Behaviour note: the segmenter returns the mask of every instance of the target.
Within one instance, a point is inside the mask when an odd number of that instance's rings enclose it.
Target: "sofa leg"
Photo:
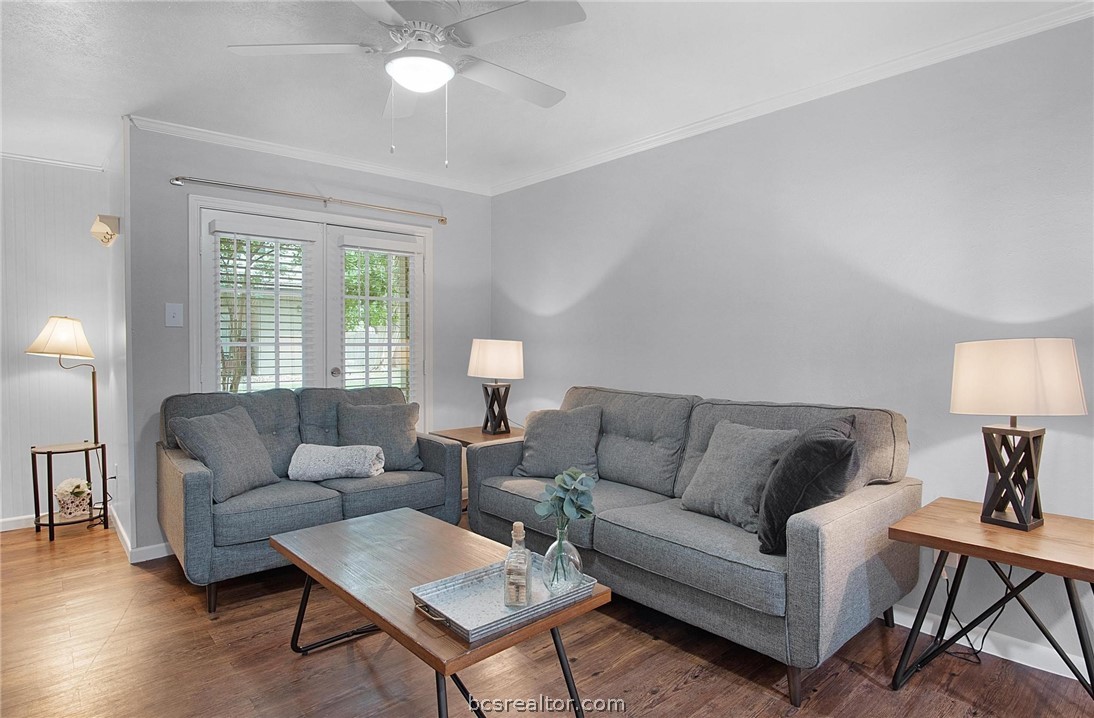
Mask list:
[[[211,582],[206,586],[207,602],[207,613],[215,613],[217,608],[217,582]]]
[[[786,667],[790,700],[793,706],[797,707],[801,707],[801,694],[802,690],[801,675],[801,669],[788,665]]]
[[[884,624],[887,628],[895,628],[894,612],[893,607],[890,607],[883,612]]]

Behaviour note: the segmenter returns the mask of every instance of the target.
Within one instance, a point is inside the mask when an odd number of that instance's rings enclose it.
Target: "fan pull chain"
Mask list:
[[[448,109],[449,105],[448,100],[448,83],[445,86],[445,154],[444,165],[447,170],[449,163],[448,156],[449,148],[449,118]]]
[[[391,112],[390,141],[390,154],[395,154],[395,148],[394,132],[395,122],[395,102],[394,81],[391,85],[389,97],[389,104]]]

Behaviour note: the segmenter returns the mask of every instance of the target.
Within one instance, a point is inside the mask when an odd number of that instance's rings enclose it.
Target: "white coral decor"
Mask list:
[[[55,488],[54,493],[60,507],[62,517],[73,517],[88,513],[90,509],[90,487],[83,479],[71,478],[62,482]]]

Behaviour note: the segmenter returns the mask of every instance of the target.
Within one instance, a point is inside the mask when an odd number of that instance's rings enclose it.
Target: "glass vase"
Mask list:
[[[547,550],[544,557],[542,572],[542,579],[549,592],[553,595],[559,595],[577,587],[583,579],[581,558],[576,548],[567,539],[568,525],[561,525],[556,528],[556,540]]]

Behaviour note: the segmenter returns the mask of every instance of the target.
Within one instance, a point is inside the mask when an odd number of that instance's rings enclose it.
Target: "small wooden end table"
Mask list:
[[[1083,611],[1075,581],[1088,583],[1094,591],[1094,521],[1059,515],[1045,514],[1043,525],[1028,532],[981,522],[981,503],[941,497],[889,527],[889,538],[938,550],[939,554],[892,681],[893,690],[898,690],[913,675],[1012,600],[1016,600],[1094,700],[1094,657],[1088,620]],[[1021,593],[1046,573],[1062,577],[1076,626],[1086,669],[1086,676],[1077,668]],[[949,639],[944,638],[969,557],[987,561],[1008,590],[1001,598]],[[937,632],[929,646],[913,661],[912,655],[929,606],[936,591],[950,552],[960,556]],[[1000,567],[999,562],[1033,571],[1029,577],[1015,585]]]
[[[610,602],[611,590],[600,584],[594,586],[592,595],[522,627],[492,639],[469,644],[440,627],[416,609],[410,588],[504,560],[509,547],[435,518],[404,508],[271,536],[271,545],[307,574],[290,645],[293,650],[303,654],[341,641],[381,630],[436,671],[438,718],[448,718],[446,686],[449,678],[471,706],[474,699],[456,672],[536,636],[550,631],[576,717],[585,716],[558,629],[560,625]],[[372,623],[301,646],[299,638],[313,582],[321,583]],[[484,718],[482,711],[475,709],[475,715]]]
[[[512,428],[509,433],[501,434],[490,434],[483,432],[480,426],[474,426],[431,431],[430,434],[459,442],[465,448],[461,460],[461,466],[463,489],[462,507],[466,512],[467,506],[467,485],[466,450],[468,446],[495,441],[510,439],[524,438],[524,429],[517,427]]]
[[[109,529],[108,507],[106,443],[81,442],[66,444],[32,446],[30,452],[35,511],[34,526],[37,534],[43,526],[48,527],[49,542],[54,540],[56,526],[84,523],[92,523],[101,519],[104,529]],[[92,486],[91,463],[91,454],[96,453],[101,471],[103,500],[100,512],[96,513],[94,501],[90,500],[88,516],[74,519],[55,520],[54,495],[53,456],[73,453],[84,453],[85,476],[88,486]],[[38,460],[40,456],[46,456],[47,496],[48,514],[42,514],[39,493],[39,483]]]

